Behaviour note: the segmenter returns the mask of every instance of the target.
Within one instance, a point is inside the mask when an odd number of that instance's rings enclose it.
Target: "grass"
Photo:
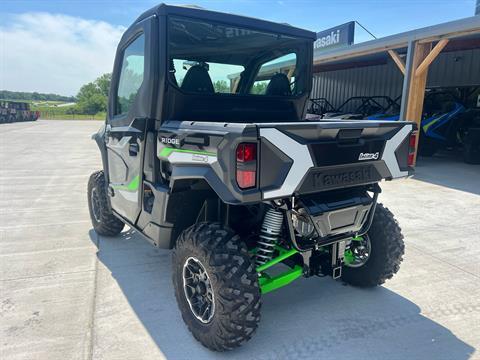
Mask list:
[[[68,114],[62,113],[46,112],[42,112],[40,119],[55,120],[105,120],[106,116],[106,113],[98,113],[94,115],[86,114]]]

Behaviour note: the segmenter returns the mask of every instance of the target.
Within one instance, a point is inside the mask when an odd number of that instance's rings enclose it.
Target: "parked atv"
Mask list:
[[[310,105],[307,110],[306,119],[309,120],[318,120],[324,118],[325,114],[337,112],[337,111],[329,101],[325,98],[315,98],[310,100]]]
[[[30,111],[30,104],[25,102],[11,101],[2,101],[0,104],[0,123],[8,122],[9,123],[25,121],[34,121],[38,119],[40,114],[38,111]]]
[[[355,96],[348,99],[334,112],[328,112],[324,114],[324,118],[332,119],[357,120],[365,119],[368,116],[381,113],[385,113],[391,107],[394,102],[389,96]]]
[[[283,24],[191,8],[160,5],[142,14],[125,32],[118,47],[112,77],[106,124],[93,136],[101,152],[103,169],[92,174],[88,183],[88,204],[93,227],[100,236],[117,236],[127,224],[156,247],[172,249],[172,279],[181,315],[195,338],[210,349],[220,351],[236,348],[252,337],[259,323],[262,297],[302,277],[329,275],[355,286],[366,287],[381,285],[398,271],[404,252],[403,236],[393,214],[378,202],[379,182],[412,175],[416,125],[410,122],[344,121],[303,121],[312,85],[313,47],[315,33]],[[285,68],[285,58],[292,64]]]
[[[480,163],[480,108],[469,108],[457,97],[451,91],[435,91],[430,90],[426,94],[421,124],[421,128],[419,146],[419,154],[423,156],[433,156],[440,148],[461,148],[465,162],[473,164]],[[396,98],[391,106],[386,110],[384,114],[378,114],[367,116],[365,120],[380,120],[397,121],[399,118],[400,106],[399,107],[400,98]]]
[[[399,96],[393,100],[386,96],[387,101],[387,105],[381,112],[368,115],[363,119],[370,120],[396,121],[399,120],[400,107],[401,96]]]

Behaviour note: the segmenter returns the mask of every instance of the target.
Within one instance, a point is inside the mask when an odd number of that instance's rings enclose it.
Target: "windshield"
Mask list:
[[[184,93],[219,94],[294,97],[304,94],[307,90],[308,79],[306,79],[305,62],[302,52],[306,44],[305,40],[283,35],[230,26],[217,23],[178,17],[170,17],[168,23],[169,80]]]

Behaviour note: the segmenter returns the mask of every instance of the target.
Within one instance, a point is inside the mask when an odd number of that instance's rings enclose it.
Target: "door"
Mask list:
[[[146,125],[151,117],[153,86],[153,76],[149,76],[153,60],[154,52],[151,48],[155,17],[151,17],[144,20],[129,30],[123,37],[117,51],[111,85],[105,138],[107,147],[109,194],[113,210],[132,223],[136,221],[141,209],[143,172],[142,172]]]

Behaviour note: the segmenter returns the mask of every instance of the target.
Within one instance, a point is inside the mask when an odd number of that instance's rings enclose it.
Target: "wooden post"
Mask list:
[[[428,71],[424,71],[417,74],[417,70],[420,65],[430,53],[432,44],[430,43],[421,44],[417,42],[414,47],[414,51],[412,68],[411,75],[406,112],[406,120],[417,122],[416,123],[420,134],[421,121],[422,119],[426,83],[427,79]],[[418,144],[419,136],[417,136],[417,150],[418,148]],[[416,163],[416,158],[417,154],[415,153],[414,163]]]
[[[441,39],[435,46],[416,69],[415,74],[417,76],[421,75],[428,70],[429,66],[448,43],[450,41],[447,39]]]
[[[388,52],[391,57],[396,64],[400,71],[405,75],[406,69],[405,63],[400,57],[396,51],[392,50],[388,50]]]
[[[292,66],[289,70],[287,76],[288,80],[290,81],[290,80],[293,75],[295,68],[295,66]]]

